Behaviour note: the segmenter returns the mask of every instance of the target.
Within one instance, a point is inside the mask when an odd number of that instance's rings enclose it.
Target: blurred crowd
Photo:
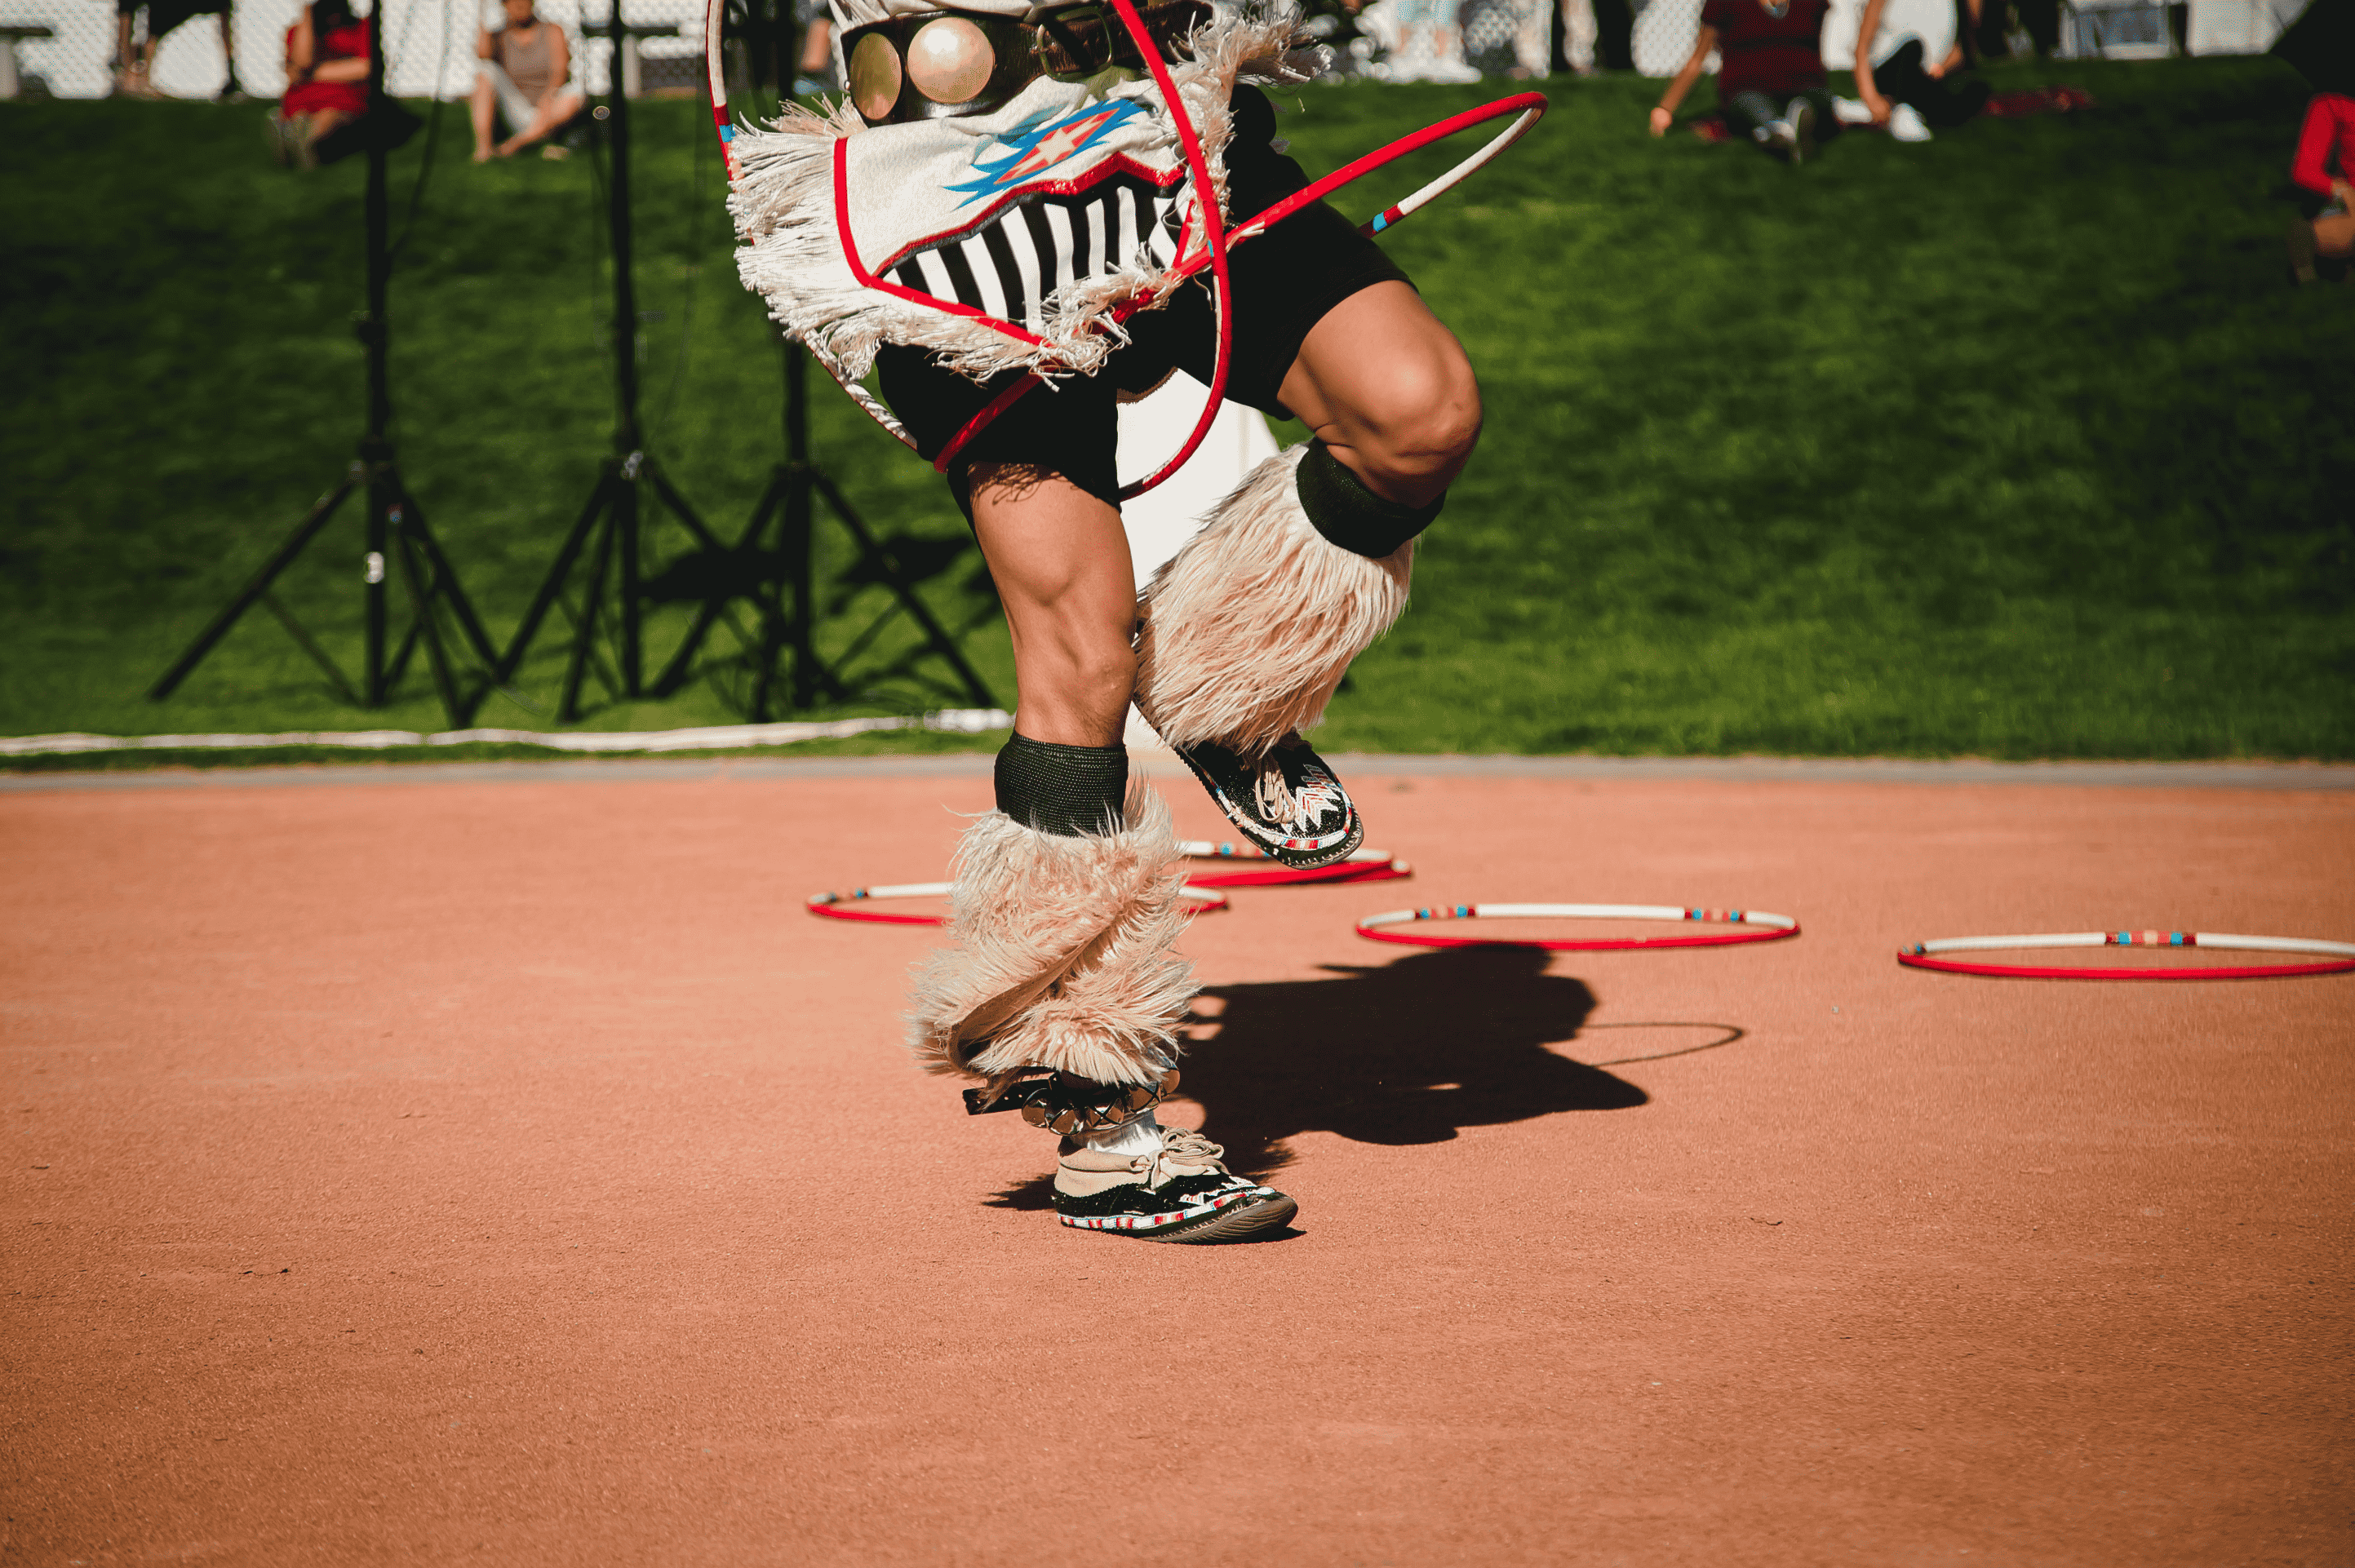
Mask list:
[[[2059,31],[2057,0],[1283,0],[1322,45],[1327,79],[1447,83],[1633,69],[1646,46],[1657,62],[1664,41],[1684,55],[1648,115],[1650,132],[1665,136],[1702,77],[1714,76],[1714,106],[1685,122],[1708,141],[1745,141],[1782,161],[1803,165],[1843,132],[1872,131],[1917,143],[1987,114],[2015,115],[2083,108],[2091,99],[2067,87],[1997,95],[1975,68],[2003,54],[2051,53]],[[2355,51],[2348,0],[2318,0],[2275,47],[2316,86],[2284,191],[2302,207],[2287,232],[2289,270],[2302,283],[2327,273],[2355,278],[2342,264],[2355,250]],[[311,0],[283,36],[286,91],[269,117],[271,145],[283,164],[309,168],[381,142],[404,142],[419,122],[392,98],[370,112],[367,90],[374,27],[344,0]],[[581,141],[588,111],[567,28],[538,16],[534,0],[496,0],[499,15],[477,26],[469,107],[477,163],[536,149],[552,160]],[[157,48],[173,30],[203,15],[217,19],[227,70],[219,99],[241,102],[230,0],[118,0],[112,90],[130,97],[164,97],[152,79]],[[805,95],[837,90],[837,66],[825,0],[794,0],[803,34],[794,90]],[[1852,72],[1853,96],[1833,91],[1836,71]]]

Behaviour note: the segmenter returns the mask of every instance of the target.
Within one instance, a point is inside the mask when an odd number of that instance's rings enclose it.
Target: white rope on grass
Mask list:
[[[366,750],[492,743],[536,746],[556,751],[592,753],[692,751],[786,745],[885,731],[912,729],[971,735],[1011,726],[1012,715],[997,709],[949,709],[908,715],[687,728],[647,732],[547,732],[484,728],[427,734],[397,730],[130,736],[67,733],[0,738],[0,756],[77,754],[137,750],[215,749],[320,747]]]

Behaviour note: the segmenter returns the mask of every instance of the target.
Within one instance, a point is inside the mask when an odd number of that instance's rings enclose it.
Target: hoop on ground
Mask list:
[[[1508,947],[1556,951],[1592,951],[1729,946],[1779,940],[1798,936],[1801,928],[1794,917],[1763,911],[1679,906],[1571,904],[1469,904],[1391,911],[1367,916],[1358,921],[1355,934],[1372,940],[1430,948]],[[1750,928],[1654,938],[1547,939],[1447,936],[1412,930],[1392,931],[1382,927],[1442,921],[1530,918],[1648,920],[1721,924]]]
[[[1915,943],[1898,950],[1900,964],[1929,970],[1998,978],[2122,980],[2240,980],[2327,974],[2355,970],[2355,944],[2305,938],[2147,929],[1955,938]],[[1973,962],[1937,957],[1945,953],[2092,948],[2187,948],[2305,955],[2325,959],[2323,962],[2226,966],[2183,966],[2105,969]]]
[[[946,897],[954,886],[949,881],[856,888],[847,893],[824,892],[808,896],[805,905],[811,914],[824,917],[865,923],[939,926],[946,924],[948,916],[868,907],[878,901],[928,897]],[[1208,887],[1190,885],[1180,887],[1178,896],[1194,903],[1190,916],[1227,909],[1231,904],[1225,894]]]
[[[1339,863],[1307,870],[1282,866],[1253,845],[1206,841],[1180,841],[1178,853],[1191,859],[1262,863],[1250,868],[1196,874],[1189,877],[1189,885],[1205,889],[1309,884],[1381,881],[1409,877],[1413,874],[1409,863],[1384,851],[1360,848]]]

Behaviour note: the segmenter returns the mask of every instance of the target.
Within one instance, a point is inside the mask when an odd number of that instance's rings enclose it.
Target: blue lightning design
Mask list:
[[[945,187],[950,191],[967,195],[966,206],[986,196],[1007,190],[1054,167],[1098,142],[1128,121],[1149,113],[1145,106],[1132,100],[1119,100],[1077,111],[1061,118],[997,137],[995,152],[976,155],[973,163],[979,178]]]

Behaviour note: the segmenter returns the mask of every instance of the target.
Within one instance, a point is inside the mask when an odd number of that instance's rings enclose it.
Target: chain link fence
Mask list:
[[[400,97],[464,99],[473,89],[477,29],[502,22],[496,0],[382,0],[388,90]],[[66,97],[101,97],[112,89],[118,13],[110,0],[0,0],[0,26],[48,26],[54,37],[20,41],[16,57],[26,90]],[[698,90],[702,80],[702,6],[694,0],[630,0],[623,16],[633,26],[677,25],[678,36],[645,37],[640,44],[642,88],[646,91]],[[276,98],[285,90],[284,41],[303,9],[303,0],[235,0],[231,19],[240,83],[255,99]],[[153,85],[172,97],[208,98],[221,91],[229,74],[217,18],[199,15],[173,29],[156,52]],[[591,31],[609,21],[612,7],[600,0],[539,0],[538,13],[570,36],[574,90],[601,90],[607,79],[612,44]],[[144,10],[135,27],[133,48],[146,37]],[[360,3],[353,7],[365,16],[376,7]]]
[[[1485,76],[1540,77],[1561,57],[1580,69],[1593,63],[1593,0],[1455,0],[1441,7],[1459,26],[1461,59]],[[397,96],[464,99],[472,90],[476,28],[500,21],[496,0],[380,0],[386,15],[388,86]],[[118,13],[110,0],[0,0],[0,26],[47,26],[54,36],[16,44],[25,90],[72,97],[100,97],[112,89]],[[2060,55],[2123,58],[2171,51],[2165,0],[2065,0]],[[678,36],[644,38],[640,79],[645,91],[696,91],[701,83],[702,8],[695,0],[630,0],[625,16],[633,26],[677,26]],[[300,14],[303,0],[236,0],[231,18],[240,83],[254,98],[274,98],[284,90],[284,36]],[[2195,54],[2261,52],[2307,0],[2190,0],[2189,49]],[[175,28],[160,45],[152,79],[157,89],[176,97],[209,97],[222,90],[228,74],[218,19],[200,15]],[[1652,78],[1673,75],[1689,55],[1698,34],[1701,0],[1635,0],[1630,49],[1636,72]],[[571,35],[574,90],[596,92],[606,80],[611,45],[592,32],[611,16],[610,0],[541,0],[539,13]],[[1844,68],[1853,43],[1828,38],[1826,61]],[[1386,5],[1377,4],[1363,15],[1380,33]],[[1862,0],[1846,8],[1851,30]],[[145,37],[144,11],[134,40]]]

